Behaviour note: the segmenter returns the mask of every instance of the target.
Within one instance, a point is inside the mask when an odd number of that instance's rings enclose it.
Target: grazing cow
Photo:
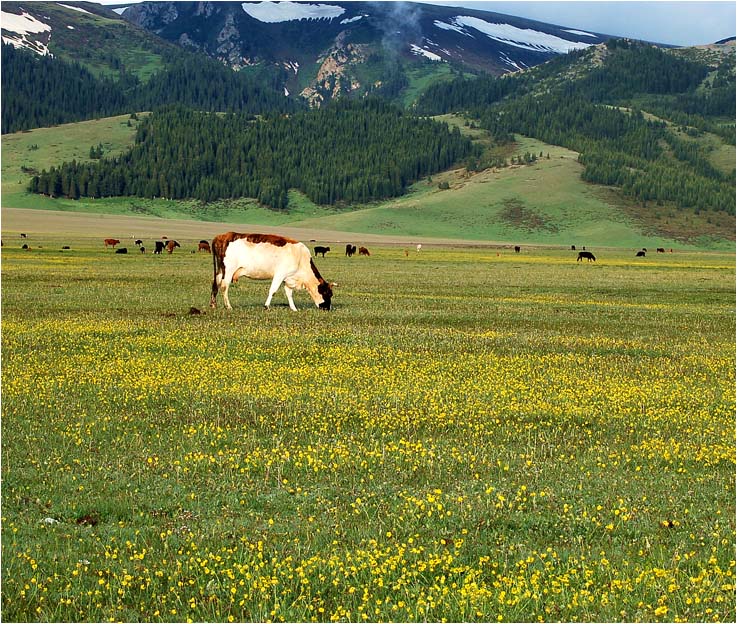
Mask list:
[[[345,254],[347,257],[351,257],[356,254],[357,250],[356,246],[355,245],[347,244]]]
[[[22,249],[24,250],[28,250],[31,248],[27,245],[29,244],[23,244]]]
[[[198,245],[198,251],[204,251],[208,253],[211,253],[211,249],[209,243],[206,241],[200,241]]]
[[[25,233],[20,233],[20,237],[24,239],[27,238],[27,234]]]
[[[656,252],[659,253],[665,253],[665,249],[663,248],[657,248]]]
[[[278,235],[228,232],[214,237],[212,244],[214,274],[210,305],[215,309],[218,290],[222,293],[224,304],[227,309],[232,309],[228,296],[228,289],[231,281],[236,281],[241,275],[256,280],[272,280],[264,307],[268,310],[273,296],[282,284],[291,310],[297,311],[292,294],[294,289],[307,289],[316,306],[323,310],[330,310],[334,283],[329,283],[323,279],[313,261],[307,246],[298,241]]]
[[[520,249],[521,250],[520,246],[515,246],[514,249],[515,253],[520,253]]]
[[[121,248],[117,249],[115,251],[116,254],[127,254],[128,252],[128,251],[126,247]]]
[[[133,242],[137,245],[135,246],[141,247],[142,243],[143,243],[141,239],[137,239]]]
[[[576,250],[576,246],[575,245],[571,245],[571,250],[575,251]]]
[[[641,250],[636,253],[636,257],[644,257],[646,256],[646,252],[645,250]]]
[[[69,250],[72,248],[68,245],[64,245],[63,247],[62,245],[62,250]]]
[[[316,246],[315,245],[314,249],[314,253],[316,258],[318,254],[322,254],[323,259],[324,258],[326,253],[330,251],[330,247]]]
[[[360,255],[370,256],[370,253],[368,249],[364,247],[360,247],[358,253]]]
[[[578,253],[577,262],[580,261],[584,259],[588,259],[589,262],[595,261],[596,259],[593,253],[586,251],[581,251]]]
[[[106,238],[108,239],[104,239],[104,245],[106,249],[109,245],[110,246],[114,249],[116,245],[120,243],[120,240],[111,238]]]
[[[417,244],[416,249],[417,252],[420,252],[422,248],[422,244]]]
[[[180,245],[177,241],[173,240],[169,240],[166,245],[167,252],[171,255],[176,247],[180,247]]]
[[[160,241],[156,241],[155,244],[155,249],[153,253],[156,254],[160,254],[164,251],[165,246],[164,242]]]
[[[143,246],[140,247],[140,252],[143,254],[147,253],[146,252],[146,248]]]

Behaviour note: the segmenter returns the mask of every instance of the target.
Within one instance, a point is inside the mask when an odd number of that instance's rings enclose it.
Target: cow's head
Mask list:
[[[318,286],[318,292],[322,297],[323,301],[317,305],[322,310],[330,311],[331,307],[331,301],[333,294],[332,286],[338,286],[334,283],[329,283],[325,281],[321,281]]]

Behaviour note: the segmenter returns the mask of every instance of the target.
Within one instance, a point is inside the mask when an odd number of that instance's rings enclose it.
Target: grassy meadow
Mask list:
[[[596,263],[576,262],[574,252],[561,248],[522,249],[423,246],[422,252],[397,246],[371,246],[372,257],[346,258],[336,250],[315,261],[324,277],[338,282],[331,313],[318,312],[304,292],[295,293],[298,313],[290,313],[281,290],[269,312],[262,309],[269,284],[242,280],[230,290],[234,311],[207,308],[212,268],[210,255],[190,253],[191,240],[171,255],[115,254],[97,241],[49,236],[33,236],[31,252],[5,240],[2,261],[2,614],[5,621],[735,621],[735,262],[733,254],[676,252],[636,259],[632,250],[598,250]]]

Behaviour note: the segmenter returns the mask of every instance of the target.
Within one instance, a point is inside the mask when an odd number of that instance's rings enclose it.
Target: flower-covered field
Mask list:
[[[93,243],[63,253],[52,242],[30,252],[5,247],[2,256],[2,618],[12,621],[735,621],[735,257],[725,254],[660,254],[637,260],[631,251],[597,251],[597,263],[576,263],[574,252],[557,250],[426,249],[375,248],[370,258],[346,258],[335,252],[315,261],[324,276],[339,282],[331,314],[317,311],[304,291],[295,295],[299,313],[289,311],[282,291],[269,312],[262,310],[269,283],[241,281],[231,290],[232,312],[207,307],[212,272],[210,256],[195,254],[117,256]]]

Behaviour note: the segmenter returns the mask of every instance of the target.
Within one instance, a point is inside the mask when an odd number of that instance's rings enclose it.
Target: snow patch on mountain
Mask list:
[[[29,14],[24,12],[19,15],[2,11],[0,14],[0,18],[2,22],[2,29],[11,34],[6,35],[2,35],[2,41],[17,48],[25,48],[44,56],[49,54],[48,44],[28,38],[28,34],[37,34],[52,31],[51,26],[35,18]]]
[[[128,6],[124,6],[126,7],[121,7],[112,9],[112,11],[120,15],[121,15],[130,7]]]
[[[91,15],[93,14],[86,10],[79,7],[72,6],[63,4],[58,5],[61,6],[65,8],[87,14]]]
[[[439,20],[435,20],[434,25],[438,28],[445,30],[455,31],[456,32],[469,37],[474,38],[471,34],[458,25],[445,23]]]
[[[424,49],[412,43],[410,47],[413,53],[417,55],[425,56],[427,58],[432,61],[443,61],[442,57],[434,53]]]
[[[575,50],[586,48],[593,44],[566,40],[551,34],[529,29],[521,29],[508,24],[500,23],[491,23],[479,18],[459,15],[454,18],[451,24],[435,21],[435,26],[469,35],[467,28],[476,30],[501,43],[524,49],[540,52],[552,52],[562,54]]]
[[[343,25],[356,22],[360,20],[364,17],[366,17],[366,15],[358,15],[351,18],[347,18],[340,21],[340,24]]]
[[[566,32],[577,35],[589,37],[597,38],[597,36],[593,34],[583,31],[571,29],[563,29],[565,33]]]
[[[344,13],[345,9],[339,6],[322,4],[308,4],[288,1],[280,2],[273,2],[266,1],[258,3],[242,3],[243,10],[252,17],[262,22],[271,23],[307,19],[326,19],[331,20],[338,17]]]

